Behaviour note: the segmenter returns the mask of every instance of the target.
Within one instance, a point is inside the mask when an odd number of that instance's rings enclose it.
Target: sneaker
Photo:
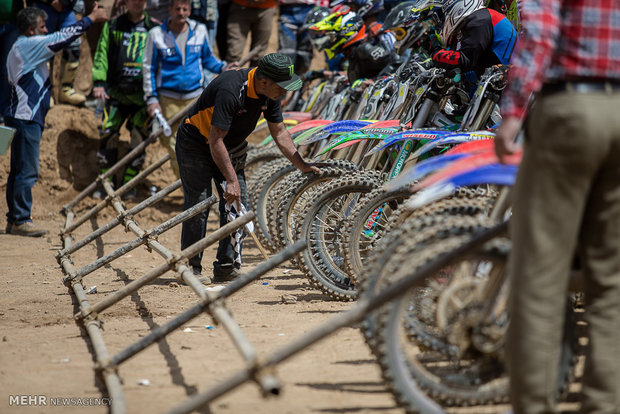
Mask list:
[[[92,194],[92,198],[98,200],[102,200],[105,196],[105,192],[103,188],[99,187],[100,188],[95,189]]]
[[[76,106],[80,106],[84,104],[86,100],[86,97],[78,92],[70,85],[63,85],[59,93],[59,102]]]
[[[215,283],[219,283],[228,282],[232,281],[238,277],[242,274],[240,270],[235,267],[231,264],[225,265],[221,265],[217,262],[214,262],[214,267],[213,272],[214,276],[211,280]]]
[[[133,201],[137,199],[137,189],[134,187],[123,194],[122,199],[125,201]]]
[[[37,228],[33,222],[28,221],[18,225],[15,224],[7,225],[7,233],[10,234],[31,237],[39,237],[43,236],[49,232],[44,229]]]

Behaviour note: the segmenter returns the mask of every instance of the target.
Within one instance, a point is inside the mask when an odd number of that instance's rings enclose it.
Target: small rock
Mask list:
[[[285,304],[293,304],[297,302],[297,297],[291,294],[285,294],[281,296],[281,302]]]
[[[181,348],[183,350],[191,350],[192,348],[188,346],[184,345],[182,345]]]
[[[137,381],[137,384],[143,386],[149,386],[151,384],[149,379],[141,379]]]
[[[179,286],[179,284],[178,283],[173,281],[174,282],[170,282],[168,285],[169,287],[174,288],[178,288]]]
[[[3,336],[2,341],[3,342],[7,342],[8,341],[8,337],[7,336]]]

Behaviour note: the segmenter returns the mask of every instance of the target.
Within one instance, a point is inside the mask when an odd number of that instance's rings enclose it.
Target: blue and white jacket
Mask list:
[[[182,55],[176,42],[174,34],[169,30],[167,22],[150,30],[147,38],[145,51],[143,59],[143,86],[146,104],[158,102],[157,96],[161,95],[181,99],[189,99],[199,95],[203,81],[203,68],[215,73],[221,73],[226,64],[213,55],[207,39],[207,31],[204,25],[188,18],[189,30],[185,54],[185,64]]]
[[[38,122],[43,128],[46,115],[49,109],[51,92],[48,66],[47,61],[81,35],[93,24],[90,18],[86,17],[81,20],[56,32],[47,35],[19,36],[9,52],[7,60],[8,79],[10,86],[10,92],[9,103],[6,115],[16,119]]]

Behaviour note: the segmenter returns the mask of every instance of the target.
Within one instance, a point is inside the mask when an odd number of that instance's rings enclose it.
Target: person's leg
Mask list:
[[[276,7],[264,9],[254,9],[253,17],[251,21],[251,29],[252,33],[250,50],[253,50],[258,47],[260,51],[250,62],[250,66],[256,66],[260,57],[264,55],[267,49],[271,33],[274,18],[276,11]]]
[[[176,151],[178,156],[179,168],[184,194],[184,210],[188,209],[211,196],[212,192],[212,179],[214,173],[208,154],[209,149],[206,143],[200,143],[190,138],[182,136],[180,131],[176,144]],[[181,245],[182,250],[190,246],[205,237],[206,231],[206,226],[209,210],[209,209],[186,221],[182,224]],[[202,252],[189,259],[189,265],[194,269],[195,273],[200,273],[202,269],[201,263],[202,257]]]
[[[32,222],[31,214],[32,202],[32,189],[38,179],[39,167],[39,156],[42,128],[37,122],[19,120],[9,117],[6,121],[6,125],[16,130],[11,146],[10,170],[7,182],[6,199],[8,207],[7,222],[14,226],[28,222]]]
[[[218,19],[216,31],[216,40],[219,59],[223,59],[227,57],[227,40],[228,36],[227,31],[227,25],[230,2],[226,0],[218,1]]]
[[[597,94],[587,97],[580,106],[591,115],[589,141],[596,140],[606,145],[598,145],[604,158],[591,188],[583,226],[583,265],[585,276],[585,293],[586,307],[585,316],[589,338],[586,354],[583,382],[583,400],[582,411],[589,413],[620,413],[620,407],[620,312],[620,168],[618,164],[620,157],[620,120],[616,115],[616,109],[620,103],[620,94],[612,95]]]
[[[288,56],[295,62],[296,51],[297,49],[297,32],[298,28],[294,19],[294,5],[281,5],[278,22],[278,43],[279,47],[278,52]]]
[[[100,130],[100,145],[97,154],[97,160],[101,175],[106,173],[118,160],[119,131],[125,121],[125,107],[113,97],[106,101]],[[105,196],[104,190],[100,187],[95,190],[92,195],[94,199],[99,199]],[[115,187],[117,183],[113,177],[108,178]]]
[[[147,125],[149,118],[145,105],[127,105],[127,113],[129,116],[126,127],[130,132],[130,150],[132,150],[142,143],[148,136],[147,129]],[[125,168],[123,176],[123,185],[132,180],[141,170],[147,154],[143,151],[136,156],[135,156]],[[137,194],[136,188],[134,187],[126,194],[126,198],[134,198]]]
[[[297,35],[297,44],[295,64],[295,72],[300,76],[309,71],[313,56],[313,48],[308,30],[301,30],[308,12],[313,8],[309,5],[300,5],[295,14],[295,20],[298,28]]]
[[[507,359],[510,371],[510,394],[514,413],[555,413],[554,395],[557,387],[557,375],[570,269],[575,251],[591,180],[596,171],[596,161],[591,146],[584,138],[589,134],[582,111],[574,96],[555,94],[538,99],[527,126],[527,136],[524,155],[513,192],[513,212],[510,225],[512,248],[508,266],[512,283],[510,313],[511,318],[507,340]]]
[[[62,51],[61,80],[61,90],[59,94],[59,98],[60,102],[67,103],[73,105],[81,105],[85,102],[86,97],[75,90],[74,83],[77,73],[79,65],[79,61],[81,42],[81,37],[78,37],[67,47]],[[59,29],[75,24],[77,20],[73,10],[64,10],[60,13],[59,20]]]
[[[229,13],[227,24],[227,53],[226,61],[231,62],[237,61],[241,59],[250,28],[250,18],[252,14],[252,9],[231,3]]]
[[[217,259],[214,263],[214,272],[217,277],[218,269],[220,274],[227,274],[233,271],[233,265],[238,271],[240,267],[234,264],[235,253],[231,241],[231,236],[222,239],[219,243],[216,258]],[[216,188],[221,201],[219,204],[219,219],[220,227],[228,223],[228,218],[223,195],[223,190],[220,183],[224,181],[222,176],[220,181],[216,181]],[[247,189],[244,171],[242,170],[237,172],[237,178],[240,186],[241,194],[241,201],[245,207],[247,204]],[[242,242],[239,247],[239,254],[242,255]]]
[[[170,164],[174,174],[178,178],[180,178],[179,168],[175,151],[176,139],[177,130],[182,121],[182,118],[170,125],[172,132],[171,136],[167,137],[164,133],[160,135],[160,142],[169,153],[171,157]],[[162,115],[168,120],[181,111],[192,100],[183,100],[160,96],[159,99],[160,105],[162,109]]]
[[[5,103],[9,101],[9,97],[10,87],[8,82],[7,63],[8,54],[13,44],[18,36],[18,31],[15,24],[0,24],[0,101]],[[0,116],[3,120],[6,114],[5,112],[8,107],[6,104],[0,110]]]

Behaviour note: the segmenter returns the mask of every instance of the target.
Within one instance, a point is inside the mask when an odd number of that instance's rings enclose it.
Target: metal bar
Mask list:
[[[71,247],[60,250],[56,255],[57,259],[65,255],[72,253],[106,233],[121,223],[122,220],[127,216],[133,215],[138,213],[144,209],[156,203],[172,192],[181,187],[181,181],[177,180],[169,186],[161,190],[126,212],[122,217],[117,217],[105,225],[99,228],[80,241],[76,243]]]
[[[507,221],[497,226],[476,235],[462,245],[452,251],[442,255],[423,266],[414,273],[397,281],[370,298],[362,298],[350,309],[329,320],[286,346],[266,357],[259,366],[243,370],[233,375],[207,391],[196,395],[170,410],[167,414],[174,414],[189,413],[206,405],[210,402],[234,389],[252,378],[255,372],[270,368],[288,359],[294,355],[330,335],[340,328],[353,325],[363,320],[370,313],[386,303],[403,295],[422,280],[434,274],[450,262],[457,259],[473,249],[477,248],[490,240],[503,234],[507,229]],[[430,403],[425,407],[419,407],[423,413],[443,413],[442,408],[434,403]]]
[[[254,218],[254,212],[249,212],[229,223],[182,251],[179,255],[172,258],[165,263],[153,269],[141,277],[131,282],[111,295],[87,309],[83,309],[81,313],[74,316],[78,319],[84,318],[94,313],[98,313],[104,310],[148,284],[175,266],[179,261],[192,257],[209,246],[229,235],[238,228],[243,226]]]
[[[214,195],[197,204],[191,208],[161,224],[147,231],[140,237],[129,242],[117,249],[113,252],[83,267],[75,273],[73,279],[66,279],[65,282],[78,280],[127,253],[133,250],[143,244],[149,245],[149,238],[155,237],[165,232],[179,224],[184,222],[196,216],[211,206],[217,201],[217,197]]]
[[[106,369],[101,371],[109,395],[111,399],[110,411],[114,414],[125,414],[125,400],[121,382],[115,370]],[[94,320],[90,320],[84,325],[91,341],[97,363],[101,363],[108,360],[109,356],[103,338],[99,322]],[[77,283],[72,286],[74,293],[80,304],[80,308],[84,306],[88,307],[89,303],[81,283]],[[65,260],[62,265],[62,269],[66,274],[71,275],[73,270],[70,260]],[[74,216],[73,212],[68,212],[65,227],[70,226]],[[73,239],[69,236],[63,237],[63,245],[67,247],[71,245]]]
[[[78,218],[71,226],[67,227],[61,231],[61,236],[72,231],[84,223],[92,217],[102,210],[109,204],[112,197],[108,196],[94,207],[87,212],[83,215]],[[156,163],[152,164],[135,177],[135,178],[147,176],[158,168],[170,159],[170,155],[167,154],[159,160]],[[119,192],[124,186],[118,190]]]
[[[253,269],[249,272],[234,280],[226,288],[207,298],[200,303],[192,307],[167,323],[156,328],[143,338],[116,354],[110,361],[110,366],[117,366],[152,344],[160,340],[189,321],[206,311],[211,304],[237,291],[251,283],[265,273],[301,251],[305,248],[306,244],[304,241],[299,241],[288,247]]]

